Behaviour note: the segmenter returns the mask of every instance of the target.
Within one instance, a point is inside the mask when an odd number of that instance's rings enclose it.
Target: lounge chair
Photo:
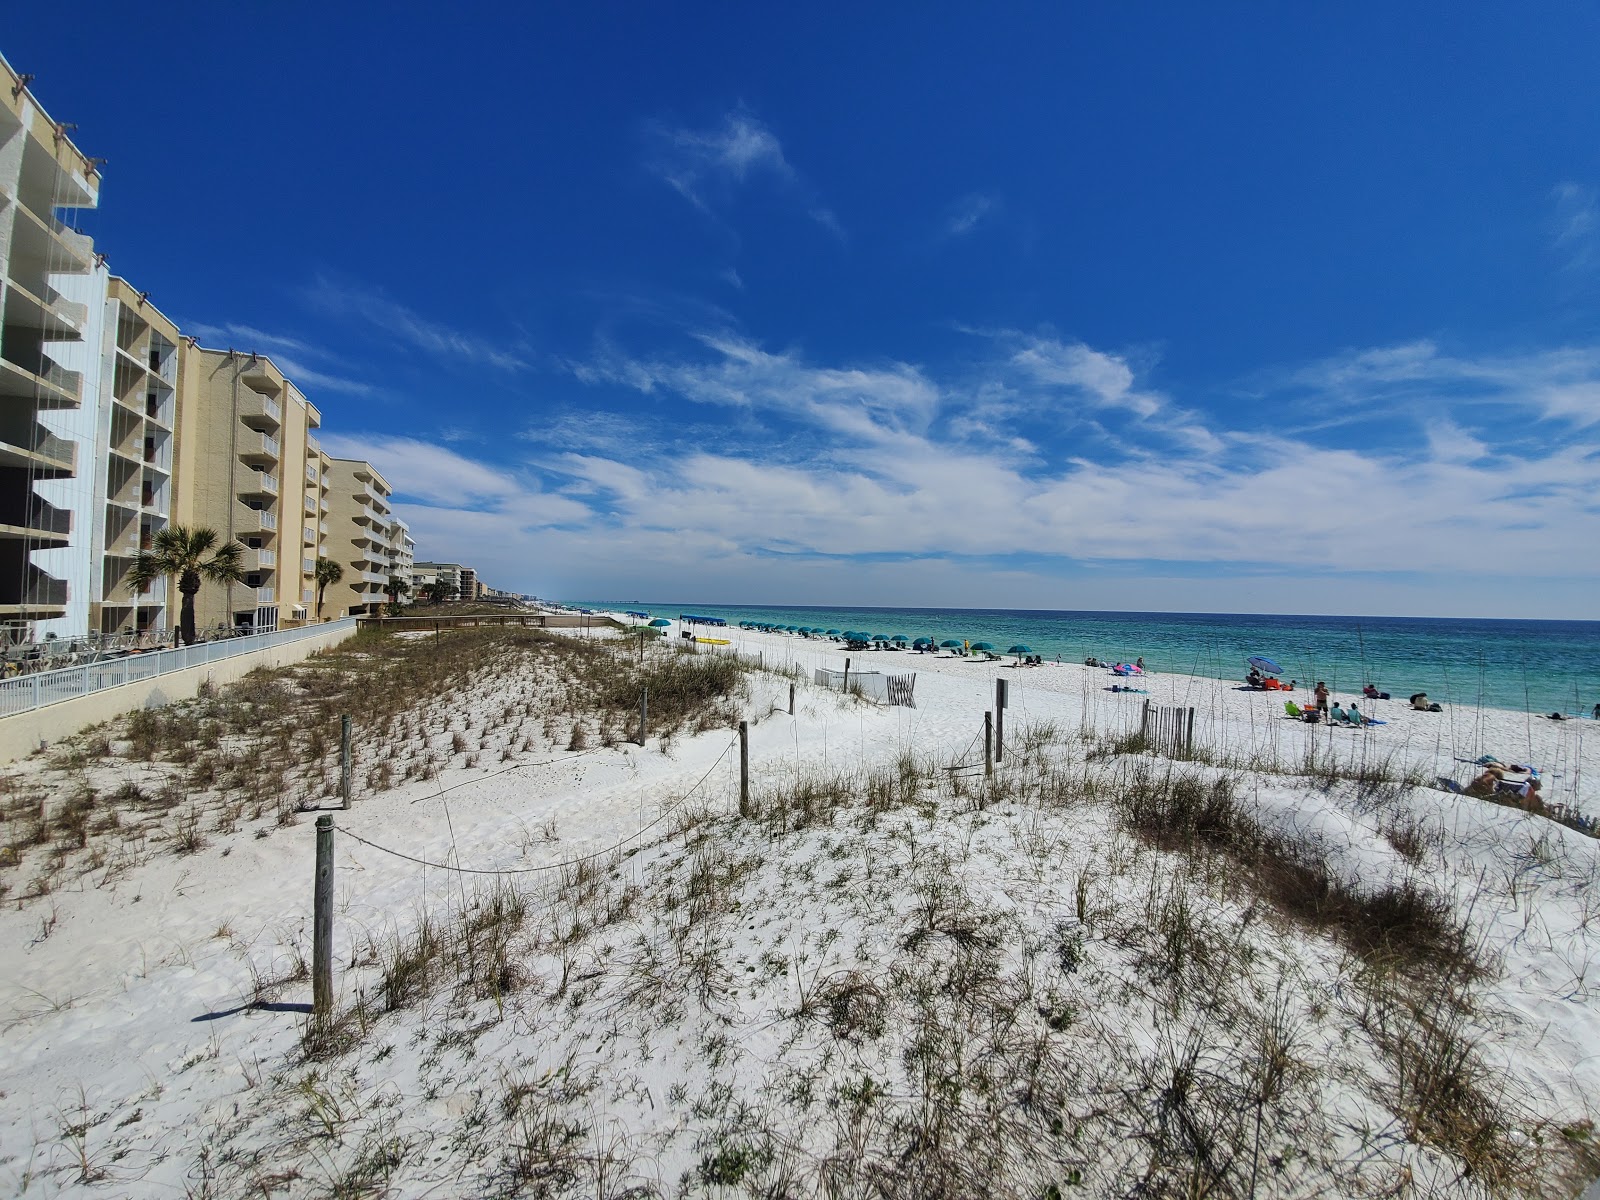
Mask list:
[[[1284,704],[1285,711],[1287,716],[1294,719],[1300,720],[1304,719],[1304,711],[1294,701],[1285,701]]]

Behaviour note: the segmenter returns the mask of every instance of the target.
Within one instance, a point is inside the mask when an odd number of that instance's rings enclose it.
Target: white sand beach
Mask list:
[[[313,814],[270,836],[250,822],[190,855],[154,854],[104,887],[83,883],[1,911],[0,1191],[17,1195],[250,1195],[322,1195],[359,1173],[377,1192],[416,1197],[517,1191],[507,1146],[560,1163],[550,1195],[744,1194],[787,1163],[795,1195],[823,1194],[822,1162],[891,1162],[916,1071],[904,1037],[945,1028],[936,995],[903,1010],[875,969],[924,952],[930,979],[966,962],[962,941],[922,952],[907,931],[926,907],[947,904],[989,929],[995,994],[1019,987],[1039,1039],[1057,1038],[1081,1073],[1047,1086],[1074,1145],[1045,1162],[1025,1154],[993,1165],[1001,1195],[1076,1177],[1093,1196],[1136,1174],[1152,1143],[1139,1118],[1165,1067],[1196,1038],[1206,1055],[1249,1044],[1279,1016],[1291,1030],[1296,1096],[1256,1165],[1263,1195],[1355,1194],[1350,1187],[1419,1195],[1524,1194],[1485,1191],[1440,1140],[1407,1125],[1403,1079],[1359,993],[1351,954],[1326,933],[1300,929],[1203,870],[1130,838],[1100,803],[1054,808],[1029,798],[1053,740],[1069,758],[1099,736],[1137,732],[1143,703],[1195,708],[1195,743],[1236,777],[1239,803],[1263,824],[1311,845],[1357,889],[1407,879],[1443,895],[1486,963],[1461,1033],[1507,1115],[1507,1145],[1586,1137],[1600,1102],[1600,843],[1541,817],[1425,786],[1381,798],[1293,773],[1307,756],[1469,782],[1482,754],[1540,768],[1546,802],[1600,814],[1600,725],[1497,710],[1410,712],[1403,699],[1360,704],[1384,724],[1357,731],[1286,720],[1283,701],[1311,698],[1176,674],[1125,680],[1080,664],[1016,665],[897,651],[850,654],[852,671],[916,672],[915,708],[872,705],[812,685],[810,673],[847,657],[831,643],[730,629],[707,631],[775,667],[803,669],[791,718],[788,677],[754,673],[745,701],[753,792],[827,772],[866,775],[914,755],[965,780],[942,798],[869,822],[844,813],[780,836],[757,821],[738,822],[738,738],[727,729],[581,752],[547,748],[359,797],[337,826],[410,859],[337,835],[334,981],[342,1008],[377,993],[380,961],[421,925],[475,912],[498,883],[527,889],[530,929],[505,991],[461,990],[453,978],[375,1019],[346,1054],[310,1063],[300,1054],[309,982],[259,990],[310,956]],[[1008,680],[1009,792],[994,806],[980,806],[983,720],[999,677]],[[1156,971],[1147,914],[1191,903],[1199,953]],[[1021,1061],[975,1018],[962,1107]],[[847,978],[876,1003],[869,1033],[829,1034]],[[1242,985],[1210,1006],[1174,990],[1190,971]],[[569,1152],[532,1128],[524,1097],[575,1128]],[[1124,1088],[1129,1113],[1102,1120],[1082,1097]],[[468,694],[459,704],[491,724],[498,694]],[[864,1078],[887,1096],[875,1109],[854,1088]],[[1402,854],[1398,827],[1413,830],[1425,846]]]

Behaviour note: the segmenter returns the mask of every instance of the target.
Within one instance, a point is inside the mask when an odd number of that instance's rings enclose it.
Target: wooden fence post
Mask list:
[[[333,1003],[332,978],[332,944],[333,868],[333,816],[325,814],[318,817],[316,823],[316,862],[314,892],[313,949],[313,1015],[320,1019],[330,1015]]]
[[[1002,678],[996,678],[995,720],[995,761],[1003,761],[1004,727],[1004,713],[1007,705],[1008,693],[1008,681]]]
[[[993,773],[993,713],[986,711],[984,715],[984,741],[985,777],[991,777]]]
[[[789,715],[793,716],[795,712],[796,686],[792,681],[789,686],[789,698],[788,711]]]
[[[647,734],[648,702],[648,687],[644,686],[641,691],[640,725],[639,744],[642,748],[646,744]]]
[[[847,694],[848,692],[848,679],[851,659],[848,656],[845,660],[842,691]]]
[[[739,724],[740,760],[739,810],[741,817],[749,817],[749,770],[748,747],[748,722],[742,719]]]
[[[347,714],[341,716],[341,763],[340,792],[343,809],[349,809],[351,804],[351,780],[352,764],[351,741],[351,717]]]

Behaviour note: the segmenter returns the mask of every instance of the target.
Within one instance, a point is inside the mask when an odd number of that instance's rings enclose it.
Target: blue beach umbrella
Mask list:
[[[993,651],[994,648],[992,644],[987,641],[972,643],[972,649],[982,651]]]
[[[658,628],[663,628],[668,627],[672,624],[669,620],[662,618],[658,618],[650,621],[650,626]]]
[[[887,635],[879,633],[874,633],[870,635],[869,641],[878,642],[883,642],[889,640]]]
[[[1008,653],[1021,655],[1031,653],[1031,647],[1024,644],[1016,644],[1009,648],[1007,652]]]
[[[940,643],[941,648],[961,648],[963,644],[960,640],[947,639]]]
[[[1277,676],[1283,673],[1282,668],[1271,659],[1261,656],[1252,656],[1247,661],[1249,665],[1262,673]]]
[[[826,631],[827,636],[836,637],[841,636],[841,630],[831,628]]]
[[[907,635],[897,633],[889,639],[891,642],[900,643],[904,643],[908,641]]]
[[[923,636],[914,639],[912,643],[914,646],[923,645],[930,645],[934,644],[932,637]]]

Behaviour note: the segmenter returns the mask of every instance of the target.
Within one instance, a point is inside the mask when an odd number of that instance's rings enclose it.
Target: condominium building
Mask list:
[[[179,352],[175,523],[213,529],[225,539],[236,539],[246,547],[244,583],[203,585],[197,598],[196,621],[199,628],[226,626],[268,630],[309,619],[316,558],[322,553],[327,532],[325,462],[312,432],[321,426],[320,413],[264,354],[206,349],[186,339]]]
[[[399,597],[401,603],[408,604],[415,601],[415,591],[413,584],[415,542],[410,534],[408,524],[395,515],[390,528],[390,545],[394,556],[390,574],[405,582],[410,591]]]
[[[461,590],[463,572],[471,573],[470,569],[454,563],[426,562],[414,562],[412,577],[413,590],[420,593],[422,589],[436,583],[443,585],[448,595],[458,599],[465,598]]]
[[[371,464],[362,460],[331,458],[328,473],[332,503],[329,521],[331,531],[324,553],[343,567],[343,579],[326,589],[324,610],[332,615],[378,614],[387,600],[386,587],[395,567],[395,550],[391,539],[395,521],[390,502],[391,485]]]
[[[459,579],[459,590],[458,599],[465,601],[473,601],[479,598],[480,590],[475,569],[463,566],[460,570]]]
[[[90,563],[100,567],[92,586],[88,629],[104,633],[123,633],[165,628],[169,623],[165,579],[138,591],[129,587],[125,577],[140,552],[151,548],[155,534],[169,523],[173,494],[172,482],[180,337],[176,326],[123,278],[103,279],[104,290],[95,463],[96,476],[105,486],[90,545]]]
[[[24,80],[0,58],[0,621],[16,641],[87,628],[93,586],[88,541],[93,531],[98,492],[92,469],[98,404],[85,404],[85,381],[96,376],[103,306],[92,303],[97,264],[91,239],[66,225],[58,214],[95,207],[100,183],[95,167],[35,101]]]

